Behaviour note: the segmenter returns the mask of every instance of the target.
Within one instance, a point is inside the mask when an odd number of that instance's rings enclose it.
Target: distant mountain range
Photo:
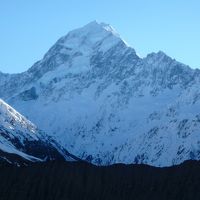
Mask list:
[[[169,166],[181,163],[186,160],[200,160],[200,70],[191,68],[171,58],[161,51],[157,53],[152,53],[141,59],[132,47],[128,46],[115,30],[110,25],[95,22],[90,23],[83,27],[72,31],[57,41],[44,56],[42,60],[35,63],[28,71],[18,74],[8,74],[0,73],[0,97],[27,118],[23,117],[9,106],[1,101],[0,153],[1,159],[6,159],[3,152],[13,153],[30,161],[34,160],[55,159],[57,156],[68,159],[63,151],[67,151],[79,158],[98,165],[108,165],[116,163],[127,163],[146,164],[156,166]],[[35,147],[39,145],[40,151],[35,152]],[[36,126],[43,131],[39,132]],[[49,141],[49,136],[53,142]]]

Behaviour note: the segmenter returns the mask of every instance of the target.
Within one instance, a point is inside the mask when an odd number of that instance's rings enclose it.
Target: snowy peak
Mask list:
[[[67,48],[74,49],[78,49],[82,48],[83,51],[87,50],[87,52],[94,49],[96,47],[97,47],[101,46],[99,50],[104,52],[113,46],[120,42],[124,43],[117,32],[109,25],[104,23],[98,23],[94,21],[90,23],[82,27],[83,28],[76,29],[70,32],[65,36],[59,40],[58,44],[62,45]]]
[[[158,51],[160,52],[148,54],[146,58],[144,58],[144,61],[149,68],[150,66],[155,69],[160,70],[167,70],[178,73],[183,73],[185,72],[189,74],[187,75],[191,75],[195,71],[189,67],[188,66],[181,63],[172,58],[162,51]]]
[[[159,166],[166,166],[181,162],[187,159],[200,159],[200,138],[198,132],[200,125],[199,115],[200,95],[199,89],[200,73],[171,58],[161,51],[149,54],[146,58],[139,58],[133,49],[127,46],[111,26],[103,23],[92,22],[81,28],[72,31],[59,40],[47,53],[42,60],[33,65],[33,67],[23,74],[14,75],[4,80],[0,78],[0,97],[5,99],[22,113],[27,116],[39,127],[55,138],[58,143],[78,157],[99,164],[109,164],[118,162],[133,163],[146,163]],[[21,125],[20,117],[16,117],[14,123]],[[10,116],[14,111],[6,113]]]
[[[104,22],[100,23],[99,24],[96,20],[94,21],[93,21],[89,23],[83,27],[78,30],[84,30],[89,33],[89,32],[93,31],[96,32],[100,31],[98,32],[107,31],[108,33],[112,33],[114,36],[119,37],[120,37],[119,35],[113,27],[109,24],[103,23]]]
[[[118,33],[115,31],[113,27],[108,24],[104,23],[98,23],[97,21],[93,21],[82,27],[74,30],[68,33],[70,34],[67,35],[71,35],[73,37],[87,37],[87,39],[92,38],[90,39],[94,41],[92,42],[96,42],[102,39],[107,36],[111,36],[119,38],[120,37]]]
[[[173,61],[173,59],[167,55],[167,54],[162,51],[158,51],[160,52],[154,53],[155,52],[148,54],[146,58],[143,59],[147,62],[149,63],[147,64],[162,63],[164,62],[167,63],[165,62],[169,63]]]
[[[28,70],[29,74],[27,76],[30,81],[30,75],[33,79],[40,78],[46,73],[50,71],[58,70],[57,74],[64,73],[65,75],[69,73],[80,73],[88,71],[93,68],[91,62],[94,61],[94,58],[98,58],[100,59],[105,53],[108,59],[112,57],[117,56],[122,58],[127,56],[132,57],[136,60],[138,58],[134,50],[126,45],[126,43],[121,39],[119,35],[110,25],[103,23],[98,23],[95,21],[86,25],[81,28],[71,31],[65,36],[59,39],[45,55],[43,59],[35,64]]]

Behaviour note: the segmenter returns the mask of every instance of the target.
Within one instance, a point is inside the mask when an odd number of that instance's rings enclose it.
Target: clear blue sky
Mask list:
[[[124,40],[134,48],[142,57],[151,52],[161,50],[177,60],[189,65],[194,68],[200,67],[200,0],[0,0],[0,71],[7,72],[21,72],[26,70],[35,62],[41,59],[48,49],[62,36],[72,29],[82,26],[94,20],[111,24],[120,34]]]

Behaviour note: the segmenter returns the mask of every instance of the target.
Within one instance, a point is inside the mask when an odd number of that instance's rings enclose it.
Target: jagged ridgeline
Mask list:
[[[27,72],[19,74],[0,74],[0,97],[27,117],[41,129],[51,136],[64,148],[78,157],[99,165],[106,165],[116,163],[143,163],[158,166],[168,166],[180,163],[189,159],[200,159],[200,110],[200,92],[199,88],[200,82],[200,71],[189,67],[176,61],[162,52],[152,53],[144,58],[139,57],[134,49],[126,44],[117,32],[108,24],[93,22],[81,28],[74,30],[58,40],[39,62],[35,63]]]

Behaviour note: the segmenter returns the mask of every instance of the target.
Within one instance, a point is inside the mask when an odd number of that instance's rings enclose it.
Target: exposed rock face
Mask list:
[[[180,63],[161,52],[149,54],[146,58],[139,58],[134,50],[125,43],[111,26],[93,22],[81,28],[70,32],[60,39],[56,43],[46,54],[43,59],[36,63],[27,71],[21,74],[12,75],[0,74],[0,97],[4,99],[35,123],[39,127],[55,138],[57,142],[77,156],[93,163],[102,165],[116,163],[144,163],[157,166],[167,166],[177,164],[189,159],[200,159],[200,110],[200,72]]]

